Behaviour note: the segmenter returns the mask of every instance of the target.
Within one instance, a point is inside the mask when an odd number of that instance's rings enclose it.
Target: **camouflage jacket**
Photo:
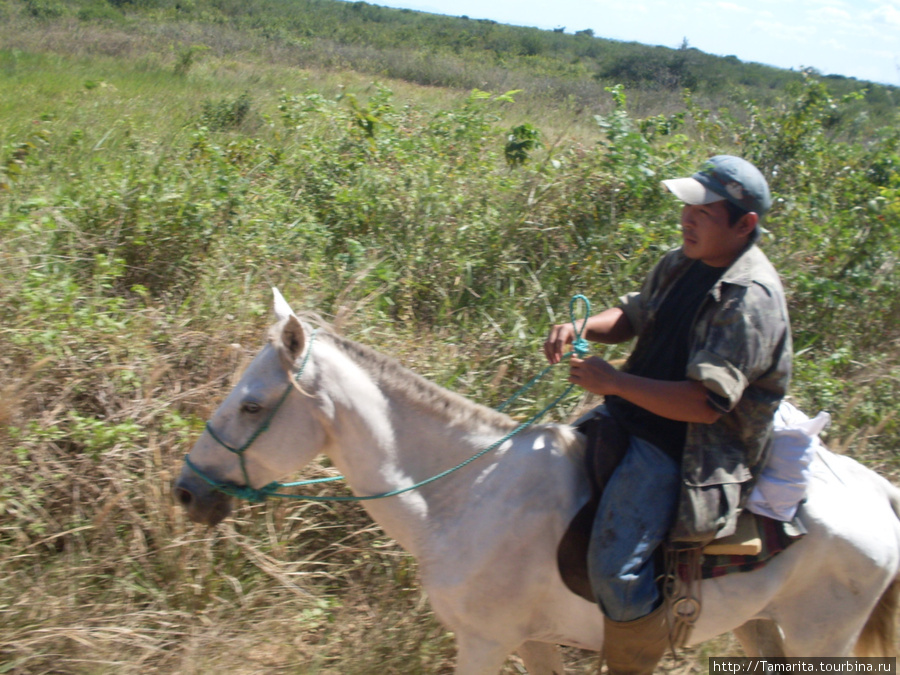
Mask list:
[[[670,533],[670,541],[676,545],[690,546],[733,534],[738,516],[770,451],[774,413],[785,394],[791,375],[792,351],[790,328],[783,287],[775,270],[761,249],[754,245],[745,250],[712,288],[693,320],[686,378],[700,382],[709,390],[709,403],[723,414],[714,424],[689,423],[682,463],[682,486],[677,518]],[[649,275],[640,291],[623,297],[621,306],[637,334],[653,330],[656,313],[667,293],[692,262],[678,248],[666,254]]]

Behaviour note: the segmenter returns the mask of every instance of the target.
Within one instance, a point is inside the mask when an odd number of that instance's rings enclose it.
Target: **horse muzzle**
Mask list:
[[[184,466],[180,475],[176,480],[172,489],[174,498],[184,509],[189,519],[194,522],[214,526],[221,522],[231,512],[231,497],[215,489],[193,472],[188,466]]]

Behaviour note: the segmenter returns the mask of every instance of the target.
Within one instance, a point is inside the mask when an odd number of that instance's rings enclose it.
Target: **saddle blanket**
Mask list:
[[[806,534],[806,530],[797,517],[787,523],[763,516],[755,515],[756,526],[758,530],[758,552],[753,554],[715,554],[704,551],[700,559],[700,576],[704,579],[715,578],[731,573],[752,571],[761,567],[769,560]],[[689,564],[679,562],[677,571],[680,578],[686,581],[691,577]]]

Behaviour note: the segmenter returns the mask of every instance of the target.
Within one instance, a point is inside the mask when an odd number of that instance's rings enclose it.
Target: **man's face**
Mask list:
[[[729,265],[735,260],[748,242],[748,230],[743,220],[732,226],[728,223],[729,217],[725,200],[703,205],[684,205],[681,219],[683,242],[683,252],[688,258],[701,261],[713,267],[724,267]]]

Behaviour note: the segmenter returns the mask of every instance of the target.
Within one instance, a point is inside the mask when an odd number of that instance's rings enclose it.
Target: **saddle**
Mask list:
[[[592,602],[596,602],[589,580],[588,569],[588,551],[593,523],[603,490],[627,450],[629,441],[629,436],[611,416],[595,413],[576,426],[586,439],[584,462],[591,489],[591,495],[588,501],[578,512],[570,523],[557,549],[557,564],[564,583],[574,593]]]
[[[564,583],[573,592],[591,602],[596,602],[588,577],[588,551],[593,523],[603,490],[628,447],[629,436],[610,415],[594,414],[578,424],[578,430],[586,436],[585,466],[591,487],[591,497],[571,521],[557,549],[557,564]],[[699,578],[710,578],[734,572],[749,571],[761,566],[805,533],[805,529],[797,518],[788,524],[744,510],[739,517],[735,534],[715,540],[706,546],[692,559],[699,560]],[[697,569],[691,570],[686,562],[681,562],[673,572],[682,580],[697,575]],[[657,555],[662,564],[664,551],[658,551]]]

